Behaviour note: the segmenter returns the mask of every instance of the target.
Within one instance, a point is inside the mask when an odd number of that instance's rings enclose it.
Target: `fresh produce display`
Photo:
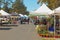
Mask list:
[[[58,18],[54,19],[54,17],[49,17],[51,18],[44,18],[40,19],[41,23],[36,26],[37,33],[38,33],[40,37],[50,37],[53,38],[51,37],[60,38],[60,30],[59,23],[59,19]],[[54,25],[55,22],[55,27]],[[54,20],[55,20],[55,21],[54,22]]]

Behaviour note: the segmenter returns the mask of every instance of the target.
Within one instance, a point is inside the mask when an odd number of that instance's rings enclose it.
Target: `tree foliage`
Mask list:
[[[13,0],[0,0],[0,11],[2,9],[7,12],[9,13],[9,9],[10,10],[8,6],[11,5],[12,1]],[[4,8],[1,7],[2,5],[3,7]]]
[[[24,5],[20,0],[16,0],[14,4],[13,3],[13,8],[15,12],[20,13],[24,13],[26,11],[26,7]]]
[[[3,7],[4,11],[8,12],[8,6],[7,1],[6,3]]]
[[[38,3],[41,3],[39,2],[43,3],[47,3],[49,8],[52,9],[54,9],[60,6],[60,0],[38,0]]]
[[[27,14],[27,10],[25,9],[27,9],[23,3],[23,0],[15,0],[14,2],[11,0],[0,0],[0,5],[0,9],[2,9],[7,12],[9,13],[14,12],[25,14]],[[3,8],[1,8],[2,4],[3,6]]]
[[[4,0],[0,0],[0,10],[1,8],[1,7],[4,2]]]

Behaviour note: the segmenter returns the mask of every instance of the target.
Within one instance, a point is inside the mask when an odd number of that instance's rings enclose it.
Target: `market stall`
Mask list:
[[[54,21],[55,25],[55,37],[60,38],[60,7],[59,7],[55,9],[54,11],[54,15],[55,23]]]
[[[36,29],[40,37],[49,38],[60,38],[60,7],[59,7],[55,9],[53,14],[52,14],[48,17],[47,18],[43,18],[39,25],[36,26]]]
[[[42,18],[50,17],[48,16],[50,15],[54,12],[46,6],[47,5],[43,3],[41,7],[40,6],[37,10],[30,12],[30,13],[29,17],[33,19],[34,21],[37,16],[38,16],[39,19]]]
[[[29,25],[29,17],[26,15],[19,14],[20,16],[20,23],[23,24],[28,23]]]
[[[56,29],[55,24],[56,26],[55,21],[55,15],[51,15],[54,14],[54,11],[52,11],[47,7],[46,6],[44,3],[40,8],[40,10],[39,8],[36,12],[35,10],[36,14],[40,13],[40,15],[47,15],[41,18],[40,17],[40,22],[37,26],[36,24],[36,29],[40,37],[49,38],[57,38],[57,35],[55,35],[55,27]],[[47,10],[47,11],[46,12],[46,10]],[[46,18],[46,16],[47,16],[47,17]]]
[[[18,20],[19,16],[17,13],[14,12],[10,14],[10,20],[11,24],[18,24]]]
[[[9,21],[9,16],[11,15],[3,10],[0,10],[0,19],[1,23],[0,21],[1,24],[6,24],[7,23],[8,25]]]

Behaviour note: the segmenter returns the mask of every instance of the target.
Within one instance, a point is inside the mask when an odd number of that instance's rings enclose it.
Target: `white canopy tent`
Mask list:
[[[28,18],[27,14],[26,16],[25,14],[24,17]]]
[[[30,14],[37,15],[48,15],[53,13],[52,10],[51,10],[43,3],[41,7],[35,11],[34,12],[30,12]]]
[[[22,14],[19,14],[21,17],[25,15]]]
[[[55,9],[54,12],[55,13],[60,13],[60,7],[59,7]]]
[[[0,10],[0,14],[3,16],[7,16],[10,15],[10,14],[2,10]]]

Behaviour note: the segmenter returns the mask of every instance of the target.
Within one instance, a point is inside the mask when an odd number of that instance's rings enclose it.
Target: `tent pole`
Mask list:
[[[55,25],[56,21],[55,18],[55,14],[54,17],[54,40],[55,38]]]

